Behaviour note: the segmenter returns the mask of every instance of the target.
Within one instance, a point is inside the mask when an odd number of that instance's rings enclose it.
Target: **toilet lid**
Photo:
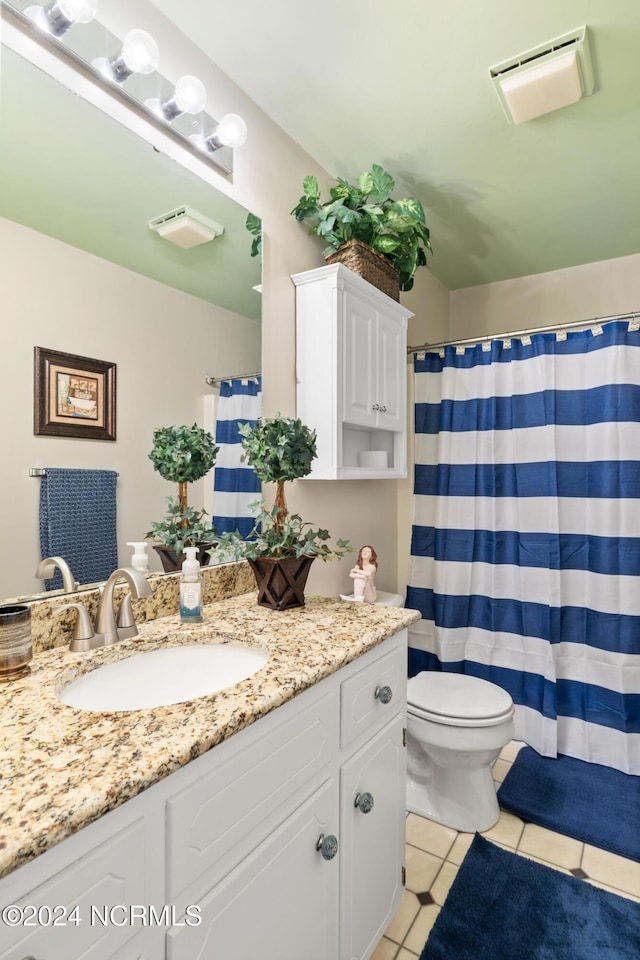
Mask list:
[[[431,716],[435,719],[441,718],[440,722],[474,720],[496,720],[510,715],[513,711],[513,703],[511,697],[504,689],[493,683],[474,677],[462,674],[425,671],[410,679],[407,686],[407,698],[411,710],[419,716]]]

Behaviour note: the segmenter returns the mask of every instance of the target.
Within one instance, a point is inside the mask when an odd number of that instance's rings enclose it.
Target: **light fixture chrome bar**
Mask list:
[[[632,311],[632,312],[604,317],[600,317],[542,327],[530,328],[513,332],[506,332],[452,341],[444,341],[437,343],[424,343],[418,346],[407,346],[407,355],[419,352],[431,352],[449,346],[469,346],[497,340],[514,339],[529,335],[559,332],[566,330],[579,328],[588,329],[595,325],[620,320],[630,320],[640,317],[640,311]]]
[[[207,165],[211,165],[225,174],[233,173],[232,148],[212,152],[201,148],[187,135],[173,126],[130,93],[127,89],[105,77],[92,63],[85,59],[69,46],[64,43],[65,37],[59,39],[49,33],[38,28],[36,24],[19,9],[11,5],[9,0],[0,1],[0,22],[4,21],[12,26],[23,35],[62,62],[70,63],[76,72],[95,87],[116,101],[123,101],[133,114],[161,132]],[[215,130],[218,125],[218,121],[206,114],[208,125]],[[115,47],[122,42],[105,29],[105,33],[113,39]],[[169,85],[168,81],[158,73],[163,83]]]

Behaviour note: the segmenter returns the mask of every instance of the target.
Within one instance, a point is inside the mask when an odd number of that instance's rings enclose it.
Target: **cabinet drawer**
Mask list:
[[[269,827],[269,818],[274,826],[281,822],[304,796],[305,785],[320,779],[335,750],[338,737],[338,699],[336,690],[332,689],[320,695],[314,693],[303,708],[295,700],[276,711],[270,726],[268,716],[246,731],[248,735],[242,750],[235,750],[214,766],[199,780],[171,798],[167,804],[168,897],[174,898],[207,870],[207,883],[214,882],[246,855]]]
[[[370,736],[387,722],[397,711],[404,713],[406,701],[407,665],[407,652],[405,644],[399,644],[397,648],[381,656],[349,678],[341,683],[341,747],[345,748],[353,743],[362,735]],[[384,688],[390,688],[391,698],[388,702],[384,703],[384,694],[376,696],[376,691],[380,692]]]
[[[2,891],[2,907],[14,903],[25,910],[25,922],[33,922],[36,926],[2,927],[0,943],[0,960],[10,960],[30,956],[52,960],[107,960],[138,933],[139,927],[118,924],[124,915],[124,907],[114,914],[116,923],[109,922],[109,914],[104,912],[119,905],[146,904],[148,899],[145,883],[145,822],[141,817],[105,842],[85,853],[74,862],[28,893],[15,900],[7,899],[11,894],[10,888]],[[42,908],[33,917],[32,908]],[[76,905],[76,914],[71,912]],[[108,920],[104,925],[101,918]]]

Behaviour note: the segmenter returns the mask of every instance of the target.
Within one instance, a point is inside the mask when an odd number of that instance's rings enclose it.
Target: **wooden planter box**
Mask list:
[[[274,558],[260,557],[255,560],[247,559],[254,573],[258,587],[258,604],[278,610],[301,606],[305,604],[304,591],[310,567],[315,557],[304,556],[299,558],[291,557],[278,559]]]

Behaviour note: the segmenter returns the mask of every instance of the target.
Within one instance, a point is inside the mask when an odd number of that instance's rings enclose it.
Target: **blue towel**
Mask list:
[[[91,583],[107,579],[117,566],[116,503],[116,472],[107,470],[47,468],[41,479],[40,500],[40,539],[41,557],[62,556],[68,563],[74,577],[79,583]],[[61,575],[57,570],[55,576],[45,581],[47,591],[63,587]]]

